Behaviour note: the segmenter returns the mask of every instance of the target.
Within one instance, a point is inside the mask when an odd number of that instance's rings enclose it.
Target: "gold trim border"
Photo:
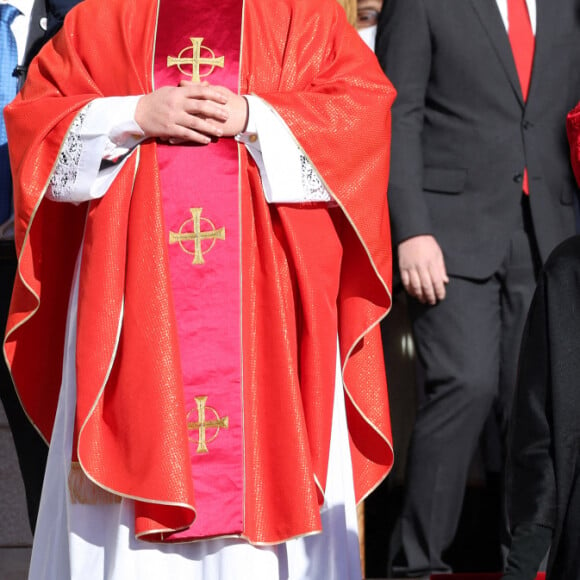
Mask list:
[[[241,417],[242,443],[242,529],[246,530],[246,517],[247,481],[246,473],[247,461],[246,453],[245,402],[245,375],[244,370],[243,305],[243,284],[244,280],[242,251],[243,251],[242,186],[242,144],[237,142],[238,158],[238,202],[239,236],[239,266],[240,286],[239,293],[240,315],[239,319],[240,347]],[[246,0],[242,0],[242,14],[240,44],[239,70],[238,75],[238,94],[241,94],[242,82],[242,66],[245,56],[244,46],[246,13]]]

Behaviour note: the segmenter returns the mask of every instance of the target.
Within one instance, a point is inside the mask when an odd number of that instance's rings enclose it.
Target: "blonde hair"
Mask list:
[[[357,10],[357,0],[338,0],[339,4],[345,9],[347,16],[349,22],[354,26],[356,22]]]

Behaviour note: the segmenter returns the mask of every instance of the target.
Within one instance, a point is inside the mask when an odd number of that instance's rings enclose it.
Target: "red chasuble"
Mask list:
[[[335,1],[247,0],[237,12],[233,0],[195,3],[162,0],[110,0],[105,11],[100,0],[85,0],[70,13],[63,30],[32,64],[24,90],[6,112],[15,182],[16,235],[19,263],[4,349],[26,413],[49,441],[61,382],[65,322],[75,261],[81,251],[77,329],[77,404],[74,454],[86,476],[103,490],[135,500],[136,534],[151,541],[185,541],[208,536],[237,535],[261,545],[320,531],[320,509],[326,483],[338,333],[357,501],[370,492],[387,475],[392,463],[387,393],[378,323],[390,307],[391,252],[386,198],[391,107],[395,92]],[[208,82],[239,85],[241,94],[258,94],[285,122],[334,199],[335,204],[267,205],[258,170],[244,148],[230,139],[203,147],[174,147],[149,140],[134,151],[104,198],[78,206],[52,202],[44,197],[60,148],[77,113],[95,97],[143,94],[170,80],[161,63],[189,75],[186,63],[199,48],[201,75],[216,67]],[[108,44],[100,50],[89,31],[97,29]],[[212,61],[222,57],[240,65],[222,69]],[[175,24],[175,37],[163,36]],[[222,459],[229,465],[212,472]]]

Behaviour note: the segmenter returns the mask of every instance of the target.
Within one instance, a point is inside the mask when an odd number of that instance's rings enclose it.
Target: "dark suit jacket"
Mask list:
[[[82,0],[35,0],[32,8],[29,26],[29,30],[23,66],[20,69],[19,73],[20,81],[20,87],[23,84],[28,66],[33,58],[37,55],[40,50],[45,43],[56,34],[62,25],[64,18],[70,9]]]
[[[534,524],[552,529],[553,534],[548,573],[548,580],[580,580],[580,392],[578,378],[580,374],[580,307],[580,237],[576,236],[564,242],[552,253],[540,278],[528,318],[523,338],[518,381],[512,416],[507,472],[507,498],[512,527]]]
[[[29,26],[29,33],[25,55],[25,66],[27,67],[31,60],[38,52],[46,40],[48,24],[47,23],[47,3],[43,0],[35,0],[31,14]]]
[[[448,273],[482,279],[498,269],[510,236],[520,219],[523,168],[527,166],[530,179],[530,200],[533,225],[543,261],[558,242],[575,232],[573,201],[576,189],[569,163],[565,127],[566,114],[580,98],[580,17],[578,0],[537,0],[537,30],[533,71],[528,100],[524,103],[507,34],[495,0],[384,0],[376,52],[385,71],[399,93],[393,109],[392,159],[389,198],[395,244],[415,235],[433,233],[444,251]]]

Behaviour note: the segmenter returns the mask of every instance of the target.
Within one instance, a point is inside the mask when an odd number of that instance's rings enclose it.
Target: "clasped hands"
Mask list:
[[[135,114],[135,120],[147,137],[159,138],[172,144],[191,143],[206,145],[217,138],[234,136],[245,129],[248,117],[248,107],[246,99],[224,87],[211,85],[207,82],[195,83],[183,80],[177,87],[166,86],[143,96],[138,102]]]

